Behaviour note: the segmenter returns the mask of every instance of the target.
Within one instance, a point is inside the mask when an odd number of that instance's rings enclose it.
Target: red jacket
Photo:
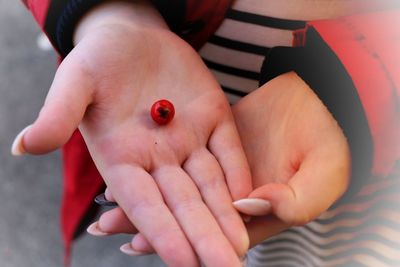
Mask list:
[[[305,29],[296,32],[293,46],[304,47],[291,57],[280,56],[285,50],[276,49],[270,56],[277,65],[271,63],[263,68],[275,71],[280,68],[284,70],[295,70],[315,91],[331,112],[343,129],[349,140],[353,162],[353,177],[351,194],[355,194],[362,180],[354,178],[366,172],[375,176],[386,176],[400,159],[400,73],[400,8],[390,10],[356,15],[339,19],[309,22]],[[68,249],[72,240],[77,233],[80,224],[93,206],[93,197],[104,189],[103,182],[92,161],[81,136],[77,131],[64,148],[64,167],[65,181],[62,214],[62,227],[65,244]],[[218,27],[224,18],[225,13],[231,4],[231,0],[152,0],[173,30],[196,48],[201,47]],[[25,3],[48,36],[59,53],[64,57],[72,48],[72,35],[74,27],[79,19],[89,9],[102,0],[88,0],[84,1],[74,0],[24,0]],[[344,88],[340,86],[332,87],[328,81],[334,81],[339,79],[347,83],[348,87]],[[338,66],[339,70],[333,70],[331,66]]]

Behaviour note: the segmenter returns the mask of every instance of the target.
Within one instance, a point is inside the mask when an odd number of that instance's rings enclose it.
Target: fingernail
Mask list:
[[[87,232],[92,235],[95,236],[105,236],[109,235],[109,234],[100,230],[98,221],[93,223],[87,228]]]
[[[262,199],[252,198],[248,198],[250,199],[244,199],[238,200],[234,202],[233,203],[236,209],[245,214],[256,216],[258,216],[265,215],[269,213],[271,209],[271,204],[269,201]]]
[[[96,203],[101,206],[113,207],[117,207],[119,205],[115,202],[114,202],[107,200],[106,195],[105,197],[105,193],[103,193],[101,194],[96,196],[94,200],[95,202]]]
[[[12,144],[11,150],[11,154],[14,156],[20,156],[26,153],[25,149],[24,149],[22,141],[25,134],[29,129],[32,125],[28,125],[30,126],[25,127],[15,138]]]
[[[125,254],[132,256],[136,256],[145,255],[151,254],[147,252],[142,252],[134,250],[131,245],[130,243],[126,243],[120,247],[120,251]]]

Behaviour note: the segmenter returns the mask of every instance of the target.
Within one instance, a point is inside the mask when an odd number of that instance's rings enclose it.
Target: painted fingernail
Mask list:
[[[95,202],[96,203],[101,206],[113,207],[117,207],[119,205],[115,202],[107,200],[106,195],[105,197],[105,193],[103,193],[101,194],[96,196],[94,200]]]
[[[14,156],[20,156],[26,153],[25,148],[24,150],[22,139],[23,141],[23,137],[32,125],[28,125],[30,126],[25,127],[15,138],[12,144],[11,150],[11,154]]]
[[[120,251],[125,254],[132,256],[134,256],[147,255],[151,253],[145,252],[137,251],[133,249],[130,243],[126,243],[120,247]]]
[[[109,234],[100,230],[98,221],[93,223],[87,228],[87,232],[90,234],[94,236],[108,236]]]
[[[234,202],[233,203],[236,209],[245,214],[256,216],[259,216],[268,214],[271,210],[271,204],[269,201],[262,199],[254,198],[250,198],[248,199],[244,199],[238,200]]]

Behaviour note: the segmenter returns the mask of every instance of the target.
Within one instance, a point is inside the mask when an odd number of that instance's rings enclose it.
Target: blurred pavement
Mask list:
[[[52,267],[62,266],[63,250],[59,225],[59,208],[61,196],[61,175],[60,152],[55,152],[45,156],[28,156],[16,158],[10,155],[10,147],[14,137],[22,129],[34,120],[43,102],[56,68],[56,57],[53,51],[43,50],[37,41],[40,31],[30,14],[18,0],[0,0],[0,204],[0,267]],[[119,252],[119,246],[129,241],[129,236],[98,238],[85,235],[76,242],[73,250],[72,267],[108,267],[143,266],[148,267],[163,266],[160,260],[156,257],[129,257]]]

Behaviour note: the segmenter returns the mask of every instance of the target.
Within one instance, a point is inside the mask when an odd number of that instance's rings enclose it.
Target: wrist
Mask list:
[[[117,25],[144,30],[148,29],[153,30],[169,30],[167,25],[162,17],[154,7],[147,1],[142,0],[144,1],[127,2],[129,1],[109,1],[95,7],[80,20],[75,30],[73,38],[74,45],[76,45],[88,34],[96,30],[96,29],[112,25]]]

